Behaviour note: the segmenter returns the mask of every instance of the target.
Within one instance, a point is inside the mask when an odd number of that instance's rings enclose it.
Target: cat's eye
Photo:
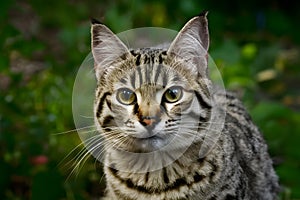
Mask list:
[[[117,91],[117,99],[120,103],[125,105],[129,105],[133,104],[136,100],[136,96],[134,92],[129,89],[125,88],[122,88]]]
[[[164,93],[164,98],[166,102],[170,103],[174,103],[178,101],[182,98],[183,94],[182,88],[178,86],[174,86],[170,88]]]

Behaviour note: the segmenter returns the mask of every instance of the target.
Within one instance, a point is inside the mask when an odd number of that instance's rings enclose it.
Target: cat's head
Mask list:
[[[150,152],[162,149],[180,149],[185,148],[194,141],[201,138],[200,131],[205,129],[210,119],[211,105],[207,62],[209,41],[206,12],[191,19],[181,30],[167,49],[154,48],[130,49],[113,33],[103,24],[94,22],[92,26],[92,50],[95,67],[95,71],[98,83],[94,108],[96,126],[98,131],[104,136],[105,144],[108,148],[116,148],[132,152]]]

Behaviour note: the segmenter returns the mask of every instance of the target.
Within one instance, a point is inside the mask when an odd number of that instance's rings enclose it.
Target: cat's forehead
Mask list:
[[[126,63],[131,65],[126,67],[123,65],[123,73],[119,74],[119,78],[116,80],[115,85],[119,88],[124,87],[128,87],[135,90],[151,90],[150,88],[156,89],[168,87],[174,84],[183,83],[183,77],[176,71],[166,62],[167,58],[167,54],[166,50],[161,49],[145,48],[141,49],[131,50],[130,52],[134,58],[131,63]]]
[[[132,49],[131,48],[130,53],[134,56],[141,54],[149,56],[159,56],[161,54],[166,55],[167,53],[167,49],[163,48],[147,47],[144,48]]]
[[[145,65],[158,64],[162,64],[167,57],[167,51],[163,49],[153,48],[141,48],[139,49],[134,49],[130,51],[131,55],[134,57],[136,66]]]

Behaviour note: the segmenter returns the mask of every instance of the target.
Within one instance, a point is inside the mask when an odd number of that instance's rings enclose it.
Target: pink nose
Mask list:
[[[143,119],[142,122],[147,126],[149,126],[156,122],[156,120],[154,119]]]

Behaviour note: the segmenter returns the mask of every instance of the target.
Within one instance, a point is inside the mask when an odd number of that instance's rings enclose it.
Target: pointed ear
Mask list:
[[[121,60],[125,60],[130,54],[129,50],[121,40],[109,29],[106,26],[95,20],[92,20],[92,26],[91,30],[92,40],[92,53],[94,60],[94,65],[97,79],[99,80],[99,78],[103,75],[104,71],[108,70],[112,67],[114,63]]]
[[[184,26],[177,35],[173,42],[171,44],[167,52],[169,56],[172,56],[172,59],[179,60],[186,62],[190,62],[191,65],[186,65],[192,73],[195,73],[202,77],[208,77],[208,59],[209,37],[207,15],[208,12],[204,12],[199,15],[193,18],[189,21]]]

